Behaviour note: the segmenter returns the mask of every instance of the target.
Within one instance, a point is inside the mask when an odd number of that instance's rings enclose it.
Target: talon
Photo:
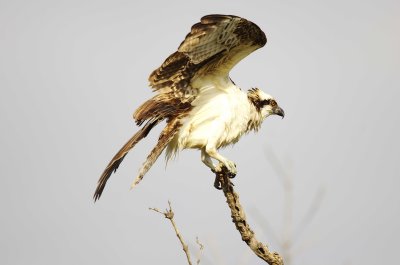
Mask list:
[[[214,183],[214,187],[219,190],[223,189],[222,188],[222,184],[220,180],[219,176],[216,176]]]
[[[235,177],[237,172],[236,165],[234,162],[230,161],[229,161],[226,166],[229,172],[229,177],[231,178]]]
[[[213,172],[216,173],[222,172],[224,168],[224,165],[220,164],[218,164],[215,168]]]

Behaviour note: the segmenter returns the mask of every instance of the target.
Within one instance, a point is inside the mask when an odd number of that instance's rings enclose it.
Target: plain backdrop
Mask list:
[[[98,178],[113,155],[137,129],[132,119],[133,110],[152,95],[146,79],[178,46],[190,29],[203,15],[217,13],[238,15],[255,22],[267,33],[268,44],[245,59],[232,71],[231,77],[243,90],[258,87],[274,96],[287,113],[285,119],[269,117],[258,133],[245,136],[232,148],[227,148],[221,152],[237,164],[238,174],[234,182],[250,222],[261,241],[268,242],[271,250],[286,251],[281,241],[286,237],[293,245],[290,252],[291,264],[325,265],[334,264],[395,264],[397,260],[400,232],[399,158],[400,38],[400,2],[396,0],[302,1],[251,0],[247,1],[81,1],[2,1],[0,5],[0,210],[0,264],[185,264],[185,257],[169,223],[159,214],[149,211],[148,207],[167,208],[167,201],[171,200],[177,223],[194,256],[197,252],[196,235],[205,246],[201,264],[263,264],[248,249],[235,229],[222,193],[213,188],[214,175],[200,162],[200,153],[195,150],[184,151],[166,166],[162,156],[134,191],[129,191],[130,184],[157,139],[160,128],[155,130],[129,154],[110,180],[100,201],[94,204],[92,198]],[[289,189],[282,186],[289,177]]]

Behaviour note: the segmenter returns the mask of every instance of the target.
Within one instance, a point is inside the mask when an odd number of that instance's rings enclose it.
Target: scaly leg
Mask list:
[[[205,148],[202,148],[201,151],[201,159],[204,164],[212,170],[212,172],[216,173],[219,171],[221,171],[223,166],[224,166],[220,161],[217,169],[216,167],[215,167],[211,158],[206,152]],[[214,187],[220,190],[221,188],[222,190],[222,185],[220,177],[217,173],[214,183]],[[235,176],[234,174],[230,174],[229,177],[233,178]]]
[[[215,167],[211,159],[211,158],[206,152],[205,148],[202,148],[201,151],[201,159],[203,163],[213,171],[215,171]]]
[[[219,161],[220,163],[216,166],[214,166],[214,171],[218,172],[221,171],[223,165],[224,166],[229,170],[229,171],[232,175],[233,178],[236,175],[237,171],[236,166],[234,162],[227,159],[218,153],[215,147],[207,145],[205,149],[205,152],[207,156],[215,159]]]

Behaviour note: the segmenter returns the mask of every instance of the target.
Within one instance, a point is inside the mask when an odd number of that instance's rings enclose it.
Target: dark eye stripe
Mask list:
[[[270,99],[266,99],[261,101],[262,106],[264,106],[270,104]]]

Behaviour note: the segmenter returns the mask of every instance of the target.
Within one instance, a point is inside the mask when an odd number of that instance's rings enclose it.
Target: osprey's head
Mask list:
[[[248,93],[247,93],[249,101],[253,104],[256,109],[261,115],[264,119],[270,115],[278,115],[282,117],[283,118],[285,114],[283,109],[279,106],[274,98],[268,94],[264,93],[264,92],[257,88],[255,88],[248,90]]]

